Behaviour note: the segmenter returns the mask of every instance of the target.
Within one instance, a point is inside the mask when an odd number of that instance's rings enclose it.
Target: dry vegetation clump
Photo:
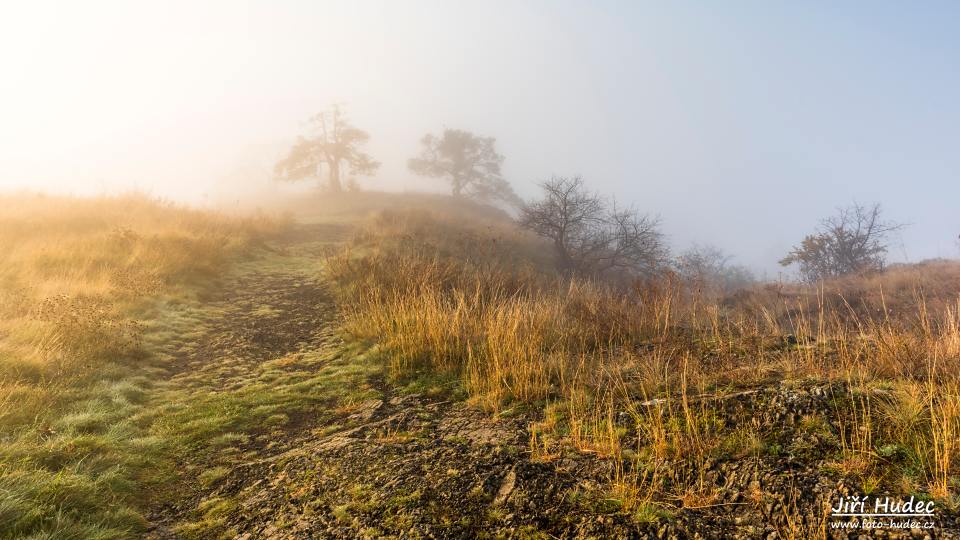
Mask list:
[[[280,225],[265,218],[239,220],[187,209],[138,195],[91,199],[19,194],[0,196],[0,536],[41,536],[53,538],[104,538],[132,534],[145,525],[136,508],[143,499],[135,480],[157,465],[156,445],[132,419],[148,398],[153,367],[140,343],[142,329],[136,313],[152,299],[216,274],[229,259]]]
[[[537,265],[539,242],[500,224],[490,223],[484,228],[458,226],[453,220],[438,220],[425,213],[383,213],[357,238],[357,245],[328,261],[331,272],[350,292],[352,300],[345,305],[349,330],[358,335],[378,338],[392,353],[390,359],[397,374],[426,367],[444,372],[464,372],[470,392],[493,410],[513,400],[534,401],[558,394],[564,381],[581,375],[569,358],[632,346],[656,334],[655,319],[634,308],[628,298],[600,284],[582,279],[566,280],[545,271],[546,264]]]
[[[708,461],[764,456],[775,461],[783,450],[771,431],[748,416],[726,419],[714,396],[767,386],[819,381],[843,390],[831,398],[834,408],[829,419],[811,418],[808,430],[821,439],[836,439],[836,453],[816,458],[870,490],[880,487],[900,493],[924,493],[955,508],[960,482],[960,330],[956,292],[949,288],[931,304],[901,295],[913,283],[900,268],[890,274],[833,283],[821,288],[761,288],[723,300],[691,293],[676,276],[663,275],[623,289],[582,277],[561,277],[548,270],[549,250],[502,220],[475,225],[442,213],[388,212],[376,217],[345,251],[329,260],[328,269],[342,287],[346,329],[359,337],[375,339],[387,350],[396,376],[427,370],[458,374],[473,401],[494,412],[523,405],[537,411],[541,420],[531,426],[531,456],[548,461],[560,455],[562,445],[614,459],[613,495],[627,511],[648,515],[652,504],[702,509],[715,503],[716,492],[703,477]],[[897,308],[883,310],[883,298],[897,297]],[[882,284],[886,295],[875,299],[868,288]],[[797,521],[787,512],[786,525]],[[852,309],[855,302],[870,308]],[[855,290],[857,299],[843,295]]]
[[[818,317],[821,311],[832,318],[840,318],[844,324],[856,324],[856,319],[909,324],[918,322],[920,316],[941,319],[954,307],[960,294],[960,262],[948,260],[929,260],[914,264],[894,264],[883,271],[840,277],[812,286],[782,283],[776,283],[737,291],[724,300],[725,306],[753,310],[767,309],[778,323],[789,324],[789,318],[797,319],[801,313],[809,319]]]

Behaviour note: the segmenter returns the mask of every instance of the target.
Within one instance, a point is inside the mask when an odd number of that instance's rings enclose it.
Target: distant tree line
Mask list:
[[[555,177],[540,184],[541,198],[526,202],[520,199],[502,173],[503,156],[496,150],[496,140],[459,129],[446,129],[438,135],[428,134],[421,137],[419,154],[408,161],[409,171],[422,176],[444,179],[450,186],[453,197],[507,206],[518,210],[518,224],[551,243],[558,269],[565,273],[590,276],[628,275],[643,276],[669,270],[698,288],[716,290],[727,293],[756,281],[749,269],[729,262],[731,258],[713,246],[694,246],[673,259],[658,220],[631,207],[623,207],[589,190],[581,176]],[[801,279],[811,283],[849,274],[881,270],[885,264],[890,235],[904,225],[883,219],[880,204],[865,206],[855,204],[822,221],[814,233],[807,236],[779,262],[784,266],[797,265]],[[308,119],[309,134],[300,136],[275,167],[276,178],[284,181],[319,180],[322,188],[335,193],[356,185],[356,177],[375,174],[380,164],[363,150],[370,138],[368,133],[354,126],[338,104]]]

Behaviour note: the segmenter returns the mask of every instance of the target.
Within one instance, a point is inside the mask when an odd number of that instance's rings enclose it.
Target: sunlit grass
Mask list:
[[[255,244],[260,236],[278,227],[267,219],[239,220],[186,209],[136,195],[88,200],[34,195],[0,196],[0,465],[0,537],[111,538],[131,536],[144,529],[145,487],[169,476],[170,469],[163,452],[165,441],[150,434],[142,416],[162,366],[142,341],[144,326],[137,316],[156,301],[173,293],[190,295],[188,288],[214,276],[231,258]]]

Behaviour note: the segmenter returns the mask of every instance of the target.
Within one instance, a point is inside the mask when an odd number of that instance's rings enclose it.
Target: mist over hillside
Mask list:
[[[370,153],[383,164],[377,175],[360,181],[366,189],[440,191],[443,185],[411,175],[406,166],[422,135],[453,126],[496,138],[506,160],[503,173],[523,198],[534,195],[535,184],[556,175],[584,175],[597,190],[662,217],[672,245],[713,244],[772,280],[778,277],[777,260],[815,221],[850,203],[881,202],[896,220],[912,224],[900,233],[890,256],[901,262],[956,255],[959,224],[950,202],[957,199],[957,72],[950,63],[959,44],[949,24],[954,6],[926,5],[905,12],[891,3],[871,6],[734,6],[502,3],[451,4],[424,0],[412,6],[385,2],[169,2],[154,7],[107,1],[78,4],[49,1],[8,6],[0,23],[0,53],[7,81],[0,104],[0,186],[92,195],[137,190],[194,204],[256,196],[279,189],[271,181],[273,164],[300,132],[306,119],[333,103],[345,103],[353,120],[371,134]]]
[[[960,152],[959,3],[642,2],[543,0],[222,0],[154,2],[37,0],[0,6],[0,540],[556,539],[960,540]]]

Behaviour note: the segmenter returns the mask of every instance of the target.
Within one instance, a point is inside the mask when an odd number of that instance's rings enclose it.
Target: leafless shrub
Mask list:
[[[551,241],[554,247],[558,267],[561,271],[585,275],[623,274],[648,275],[663,267],[668,257],[668,251],[657,219],[641,214],[631,208],[621,208],[586,190],[581,176],[568,177],[555,177],[541,185],[545,195],[542,199],[527,205],[522,209],[519,222],[522,226]]]
[[[885,264],[890,234],[902,228],[902,224],[884,220],[880,204],[874,204],[868,207],[854,204],[848,207],[840,209],[837,215],[823,220],[819,229],[813,234],[809,235],[779,263],[784,266],[798,264],[801,278],[809,283],[849,274],[882,270]]]
[[[682,280],[687,284],[702,292],[724,295],[732,293],[740,289],[756,283],[756,278],[750,269],[741,265],[731,264],[731,257],[715,246],[705,245],[694,245],[677,257],[674,263],[677,272]]]

